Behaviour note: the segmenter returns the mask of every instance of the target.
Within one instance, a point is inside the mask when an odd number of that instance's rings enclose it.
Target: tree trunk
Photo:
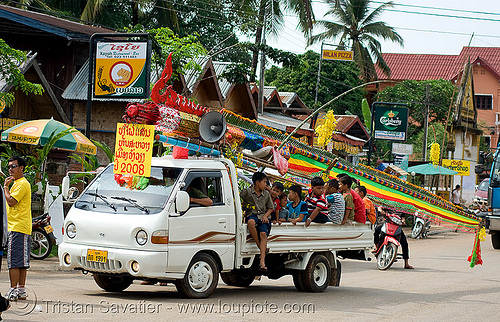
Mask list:
[[[139,4],[138,1],[133,1],[132,4],[132,13],[133,11],[132,20],[132,25],[134,26],[138,24],[139,22],[139,16],[138,11],[139,13],[139,7],[138,9]]]
[[[259,12],[259,17],[258,26],[256,30],[255,44],[256,48],[253,52],[251,67],[251,71],[252,73],[250,76],[250,82],[255,82],[256,80],[256,70],[258,62],[259,47],[262,41],[262,35],[264,19],[265,11],[265,1],[267,0],[261,0]]]

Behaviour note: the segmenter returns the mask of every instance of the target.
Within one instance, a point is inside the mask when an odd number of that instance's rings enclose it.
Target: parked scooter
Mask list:
[[[394,262],[396,260],[398,248],[400,247],[400,239],[402,232],[402,226],[403,222],[398,215],[393,213],[387,212],[386,215],[386,219],[381,229],[381,239],[374,254],[377,259],[377,267],[381,270],[385,270],[389,268]]]
[[[430,221],[428,220],[423,218],[417,210],[415,213],[415,218],[411,236],[415,239],[420,238],[426,238],[428,233],[430,229]]]
[[[32,236],[31,249],[31,257],[34,259],[43,259],[49,256],[52,250],[53,246],[56,242],[56,238],[53,233],[54,229],[52,227],[50,223],[51,218],[48,213],[42,215],[32,219],[32,231],[31,238]]]

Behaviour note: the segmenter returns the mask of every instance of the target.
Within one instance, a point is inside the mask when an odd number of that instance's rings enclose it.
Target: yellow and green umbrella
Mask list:
[[[29,121],[21,123],[9,129],[2,132],[1,139],[5,141],[35,145],[45,145],[48,141],[52,133],[57,134],[72,127],[51,118],[52,119],[42,119]],[[78,130],[74,130],[73,132],[66,135],[60,139],[55,143],[54,148],[58,148],[63,150],[72,151],[96,155],[97,150],[96,146]]]

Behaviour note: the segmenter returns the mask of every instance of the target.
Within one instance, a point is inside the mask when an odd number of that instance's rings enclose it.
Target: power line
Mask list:
[[[435,7],[424,6],[418,5],[404,4],[394,3],[395,8],[396,7],[398,6],[407,7],[419,8],[426,9],[438,10],[445,11],[453,11],[467,13],[479,14],[490,15],[495,15],[500,16],[500,13],[488,12],[470,10],[460,9],[445,8]],[[372,3],[378,3],[382,4],[386,2],[374,1],[372,1]]]

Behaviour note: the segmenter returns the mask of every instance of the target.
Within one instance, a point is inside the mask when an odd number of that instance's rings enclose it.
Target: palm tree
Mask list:
[[[254,45],[251,69],[252,73],[250,81],[255,81],[255,74],[257,65],[259,48],[262,42],[264,29],[263,27],[265,21],[265,29],[266,35],[278,35],[284,23],[284,16],[283,11],[287,10],[292,12],[299,17],[299,27],[304,34],[308,35],[313,26],[314,16],[312,9],[312,0],[247,0],[233,2],[243,12],[246,17],[250,17],[256,23],[249,28],[255,28],[255,41]]]
[[[402,37],[383,21],[375,21],[385,9],[392,7],[394,3],[391,1],[384,3],[374,10],[369,12],[371,0],[326,0],[332,8],[324,16],[331,15],[340,22],[335,22],[323,20],[315,22],[315,26],[323,27],[325,31],[316,35],[311,36],[308,40],[309,45],[328,39],[340,38],[338,42],[338,48],[342,49],[350,47],[354,54],[354,60],[361,73],[361,77],[366,81],[369,81],[377,79],[375,68],[372,57],[376,59],[378,65],[386,76],[390,77],[390,69],[386,63],[382,56],[380,43],[375,37],[380,37],[403,45],[403,41]]]

